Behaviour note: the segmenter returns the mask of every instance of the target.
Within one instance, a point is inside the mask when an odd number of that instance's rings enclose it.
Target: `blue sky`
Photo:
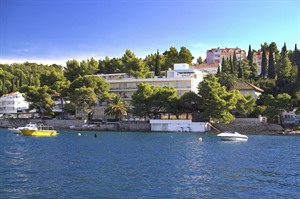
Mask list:
[[[65,64],[66,60],[75,59],[80,60],[92,58],[101,59],[106,56],[113,57],[121,57],[127,49],[131,50],[139,57],[143,57],[148,54],[155,53],[157,49],[162,53],[173,45],[179,50],[181,46],[185,46],[192,52],[193,56],[205,58],[206,50],[217,47],[239,47],[248,51],[249,43],[255,49],[259,49],[261,44],[265,42],[270,43],[274,41],[280,50],[285,41],[289,50],[294,48],[295,43],[300,49],[300,0],[158,0],[0,0],[0,63],[6,63],[28,61],[42,62],[48,64],[52,63]]]

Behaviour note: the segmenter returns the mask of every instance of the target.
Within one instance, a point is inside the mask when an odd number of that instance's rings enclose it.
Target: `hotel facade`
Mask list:
[[[148,83],[152,86],[157,86],[161,87],[168,86],[173,87],[177,92],[178,96],[182,96],[184,93],[192,91],[197,93],[197,88],[200,82],[203,81],[203,75],[204,73],[196,69],[190,68],[188,64],[181,63],[179,64],[174,64],[174,70],[166,72],[166,76],[161,77],[147,78],[136,78],[127,76],[125,73],[109,74],[99,74],[99,76],[105,79],[110,85],[110,93],[114,93],[120,95],[123,100],[130,102],[133,95],[137,88],[140,83]]]

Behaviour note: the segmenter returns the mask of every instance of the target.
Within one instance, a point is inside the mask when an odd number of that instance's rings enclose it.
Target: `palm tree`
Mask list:
[[[120,121],[121,121],[122,117],[123,116],[127,115],[128,109],[128,105],[122,101],[122,98],[118,95],[112,98],[112,99],[109,103],[108,107],[105,109],[105,113],[106,115],[116,117],[114,118]]]

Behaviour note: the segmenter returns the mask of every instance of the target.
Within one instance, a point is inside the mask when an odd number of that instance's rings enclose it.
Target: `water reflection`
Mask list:
[[[25,187],[30,178],[30,173],[32,165],[31,164],[32,156],[28,155],[29,151],[29,147],[25,140],[24,136],[19,136],[11,135],[10,139],[6,140],[10,142],[4,150],[4,157],[5,161],[2,165],[1,172],[2,177],[1,184],[3,184],[3,191],[11,194],[17,196],[17,198],[22,198],[26,191]]]

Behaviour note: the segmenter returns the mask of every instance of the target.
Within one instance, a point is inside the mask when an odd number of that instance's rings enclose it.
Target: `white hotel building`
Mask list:
[[[148,83],[152,86],[169,86],[174,88],[177,92],[178,96],[182,96],[184,93],[192,91],[197,93],[197,88],[199,83],[203,80],[203,72],[196,69],[190,68],[188,64],[181,63],[179,64],[174,64],[174,70],[170,71],[167,71],[167,75],[163,77],[145,78],[140,78],[142,79],[132,77],[128,77],[125,73],[109,74],[100,74],[99,76],[105,79],[110,85],[110,92],[113,93],[118,94],[124,99],[122,100],[131,101],[132,96],[137,89],[138,85],[141,83]]]
[[[19,112],[25,111],[29,106],[28,102],[25,101],[25,99],[20,92],[12,92],[14,93],[6,94],[0,97],[0,114],[15,114]]]

